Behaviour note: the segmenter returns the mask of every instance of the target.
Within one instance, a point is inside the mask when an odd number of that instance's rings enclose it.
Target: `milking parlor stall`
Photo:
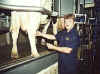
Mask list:
[[[39,31],[46,34],[46,33],[56,35],[59,31],[58,29],[61,23],[61,17],[65,15],[63,14],[74,13],[76,18],[77,18],[76,23],[77,24],[76,27],[80,35],[83,33],[83,27],[82,29],[81,27],[86,24],[86,22],[87,14],[83,13],[84,11],[80,15],[81,6],[80,1],[82,1],[82,0],[0,0],[0,74],[41,74],[58,74],[58,55],[56,51],[50,50],[47,48],[46,43],[50,43],[56,45],[57,45],[57,41],[55,40],[50,40],[43,37],[37,36],[36,37],[36,32]],[[84,9],[86,8],[85,5],[86,5],[84,1],[87,1],[85,0],[83,0],[83,10]],[[81,49],[79,47],[79,52],[78,57],[79,55],[79,60],[81,59],[80,56]],[[90,43],[86,45],[82,45],[82,46],[86,46],[90,45]],[[91,36],[90,32],[89,34],[88,32],[89,37]],[[91,1],[92,0],[87,0],[89,1]],[[89,6],[88,6],[87,8],[89,8]],[[94,7],[92,6],[90,6],[90,7]],[[85,29],[87,29],[88,28],[84,28]],[[91,32],[92,34],[92,29]],[[89,4],[91,4],[90,2]],[[83,20],[80,20],[81,19]]]
[[[54,11],[54,1],[52,0],[0,0],[0,51],[0,74],[24,74],[22,73],[31,74],[44,74],[51,73],[51,72],[55,74],[57,73],[57,53],[54,51],[49,51],[45,44],[48,42],[53,43],[55,42],[53,41],[51,41],[41,37],[37,37],[36,35],[36,31],[40,31],[44,33],[56,34],[57,33],[56,26],[54,29],[54,27],[56,24],[56,19],[58,16],[58,12],[56,11]]]

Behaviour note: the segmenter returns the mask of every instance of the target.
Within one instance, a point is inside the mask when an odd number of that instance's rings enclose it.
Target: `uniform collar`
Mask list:
[[[66,31],[68,30],[64,29],[64,32],[71,33],[72,32],[76,29],[74,28],[73,28],[68,32]]]

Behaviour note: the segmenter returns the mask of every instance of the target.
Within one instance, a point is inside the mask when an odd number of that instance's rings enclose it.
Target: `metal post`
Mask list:
[[[8,46],[10,43],[10,35],[9,31],[6,35],[6,39]],[[6,16],[6,26],[9,27],[9,16]]]
[[[58,14],[60,18],[61,14],[61,0],[59,0],[59,14]]]
[[[78,8],[77,13],[80,14],[80,0],[76,0],[78,1],[78,3],[77,7],[78,5],[77,10]],[[79,32],[80,27],[78,23],[77,25],[77,29]]]
[[[84,1],[84,9],[83,14],[85,14],[85,0]]]
[[[78,0],[78,15],[80,12],[80,0]]]
[[[52,0],[52,10],[54,13],[54,4],[55,0]]]

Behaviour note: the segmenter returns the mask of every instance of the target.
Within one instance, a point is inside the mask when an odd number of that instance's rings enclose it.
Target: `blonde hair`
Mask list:
[[[57,26],[58,30],[63,30],[64,28],[64,17],[60,17],[58,18],[57,19]]]

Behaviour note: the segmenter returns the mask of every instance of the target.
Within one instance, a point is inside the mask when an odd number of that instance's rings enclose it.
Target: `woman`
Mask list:
[[[46,34],[40,33],[42,32],[37,31],[37,36],[41,36],[46,38],[49,39],[54,40],[56,39],[58,43],[58,46],[52,45],[54,44],[47,43],[47,45],[48,49],[49,49],[53,50],[58,51],[59,55],[58,64],[58,73],[61,74],[77,74],[78,70],[77,68],[78,68],[77,52],[77,50],[80,44],[80,42],[78,34],[74,27],[75,26],[74,21],[75,16],[72,14],[66,14],[68,15],[64,15],[64,24],[62,24],[62,30],[57,33],[57,35],[53,36],[55,35]]]

